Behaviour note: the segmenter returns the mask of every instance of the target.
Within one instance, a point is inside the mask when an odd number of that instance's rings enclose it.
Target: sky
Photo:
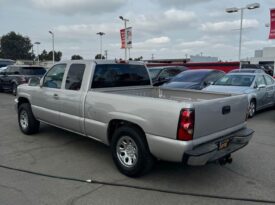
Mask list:
[[[124,50],[120,48],[120,35],[119,30],[125,26],[119,16],[129,19],[128,26],[133,27],[133,47],[131,51],[132,59],[143,55],[143,59],[151,59],[153,54],[155,59],[180,58],[187,56],[200,54],[218,57],[222,60],[231,61],[238,59],[240,13],[226,13],[225,9],[231,7],[244,7],[248,4],[257,2],[262,6],[258,9],[244,11],[242,55],[243,59],[254,56],[254,50],[275,45],[275,41],[268,40],[269,29],[264,25],[270,21],[269,8],[275,8],[275,0],[158,0],[44,0],[0,0],[0,36],[12,31],[29,37],[33,43],[37,41],[41,42],[39,50],[51,51],[52,47],[51,35],[47,31],[52,30],[55,35],[55,49],[63,53],[62,60],[70,59],[72,55],[78,54],[87,59],[93,59],[100,50],[100,41],[97,32],[103,32],[107,34],[103,36],[103,50],[107,50],[109,59],[124,58]]]

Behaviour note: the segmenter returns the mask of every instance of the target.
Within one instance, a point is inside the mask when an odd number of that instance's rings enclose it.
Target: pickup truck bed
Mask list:
[[[198,102],[208,100],[218,99],[221,98],[230,97],[233,95],[231,94],[220,94],[208,92],[204,92],[193,90],[172,89],[164,89],[156,87],[152,87],[148,88],[140,88],[126,89],[128,90],[123,89],[119,89],[117,88],[113,90],[106,90],[101,92],[104,92],[118,94],[133,96],[147,97],[163,99],[171,100],[181,102],[186,102],[184,101],[193,102]]]

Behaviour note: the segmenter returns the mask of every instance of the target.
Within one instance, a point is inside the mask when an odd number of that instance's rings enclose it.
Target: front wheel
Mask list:
[[[256,112],[256,104],[255,100],[251,100],[249,107],[249,114],[248,112],[249,118],[255,117],[254,116]]]
[[[144,134],[141,130],[133,126],[122,126],[116,130],[112,138],[111,146],[112,152],[112,156],[115,163],[120,172],[128,176],[132,177],[136,177],[146,173],[151,170],[154,164],[154,158],[151,154],[148,147]]]
[[[19,126],[22,132],[25,134],[29,135],[37,133],[39,131],[40,123],[38,120],[36,120],[32,112],[31,107],[29,103],[24,103],[20,105],[19,104],[18,113],[18,120]]]

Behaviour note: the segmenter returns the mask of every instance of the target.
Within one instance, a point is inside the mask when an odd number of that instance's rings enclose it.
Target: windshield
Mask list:
[[[254,75],[226,75],[217,81],[214,85],[218,85],[231,86],[247,86],[247,87],[251,86],[252,83],[255,77]]]
[[[201,82],[209,72],[201,71],[185,71],[183,72],[182,72],[176,76],[172,79],[171,80],[170,82]]]
[[[45,68],[41,67],[25,67],[21,68],[21,74],[24,75],[44,75],[46,71]]]
[[[151,78],[152,79],[156,78],[159,73],[162,69],[160,68],[158,69],[149,69],[149,73]]]

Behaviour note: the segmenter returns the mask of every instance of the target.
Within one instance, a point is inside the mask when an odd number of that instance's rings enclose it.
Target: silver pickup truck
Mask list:
[[[247,145],[253,134],[253,130],[246,128],[246,124],[248,105],[247,95],[240,95],[220,94],[190,90],[163,89],[152,86],[148,71],[143,63],[135,62],[111,61],[82,61],[67,61],[56,64],[47,72],[41,80],[31,79],[28,84],[19,86],[16,100],[16,108],[18,112],[18,120],[21,131],[26,134],[33,134],[39,131],[40,122],[45,123],[92,138],[110,146],[113,159],[118,169],[127,176],[136,176],[144,174],[151,169],[156,159],[178,162],[182,162],[189,165],[204,165],[208,162],[218,161],[226,163],[233,159],[229,155]]]

